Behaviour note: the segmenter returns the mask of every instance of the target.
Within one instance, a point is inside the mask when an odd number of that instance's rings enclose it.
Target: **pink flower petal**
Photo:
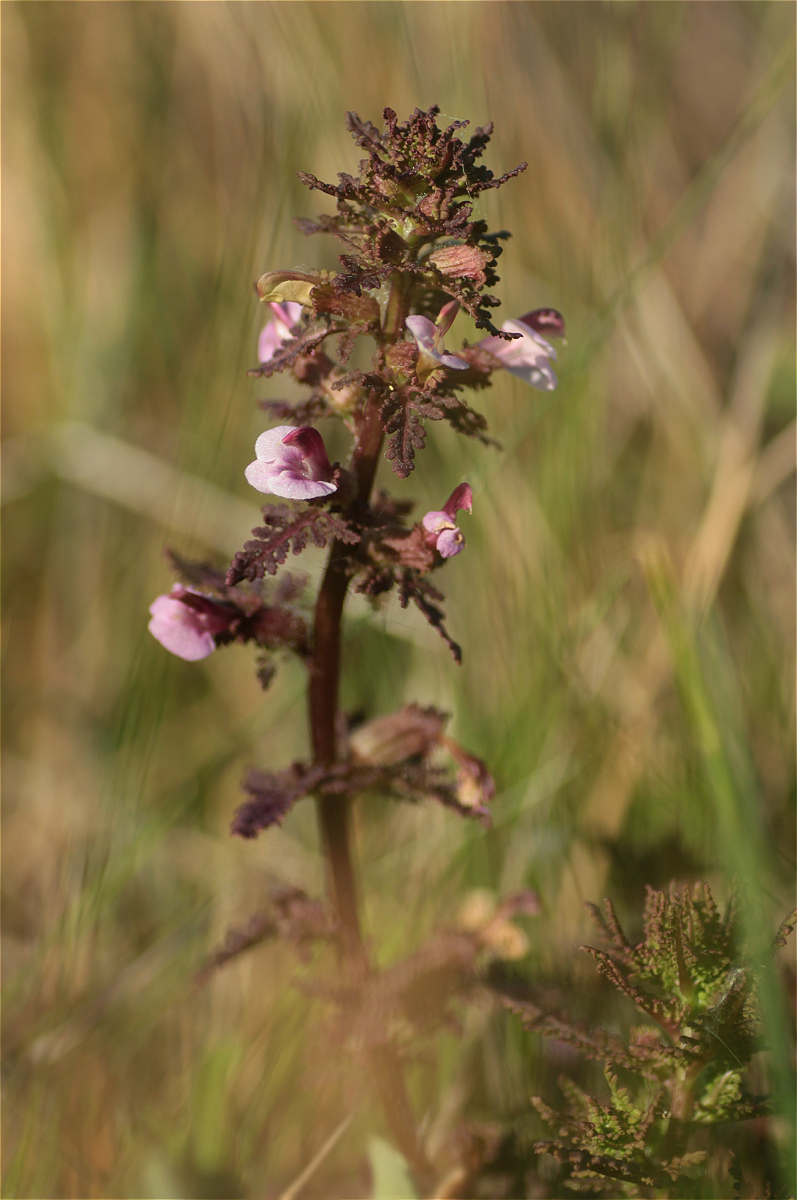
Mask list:
[[[486,337],[478,344],[479,348],[488,352],[510,373],[541,390],[553,390],[558,383],[549,361],[556,360],[556,350],[531,327],[518,320],[507,320],[501,330],[521,335],[509,341],[495,336]]]
[[[456,528],[449,528],[442,531],[437,540],[436,548],[441,557],[445,558],[452,557],[460,553],[464,547],[464,539],[461,531]]]
[[[421,314],[407,317],[405,322],[418,346],[430,353],[434,353],[437,330],[433,322]]]
[[[197,661],[210,655],[217,648],[212,634],[203,628],[201,615],[195,613],[174,596],[162,595],[157,598],[150,607],[152,618],[148,626],[150,632],[167,650],[187,661]]]
[[[262,364],[268,363],[272,359],[282,343],[282,339],[277,329],[275,322],[271,321],[261,330],[258,342],[258,361]]]
[[[469,364],[457,356],[448,354],[434,356],[440,364],[450,369],[468,369]]]
[[[316,430],[309,426],[297,427],[285,425],[276,427],[261,434],[255,444],[257,459],[245,469],[245,476],[250,485],[260,491],[294,499],[311,499],[333,494],[338,488],[331,482],[332,470],[322,438]]]
[[[283,446],[284,438],[294,432],[297,427],[288,425],[281,425],[265,431],[257,439],[255,445],[255,452],[258,459],[265,462],[274,462],[283,452]]]
[[[507,320],[501,327],[506,332],[521,333],[521,339],[503,343],[515,354],[522,354],[524,358],[535,359],[541,356],[557,361],[557,353],[554,347],[533,329],[519,320]]]
[[[452,527],[452,518],[447,512],[440,510],[434,510],[426,513],[422,519],[423,526],[428,532],[436,534],[445,529]]]
[[[286,332],[284,336],[290,336],[293,329],[299,322],[301,318],[303,310],[302,305],[294,301],[277,302],[273,301],[270,306],[277,322],[282,325]]]
[[[261,332],[258,343],[258,357],[261,364],[269,362],[284,343],[293,336],[301,316],[302,305],[290,301],[283,304],[276,302],[271,302],[269,306],[274,314],[273,319],[267,323]]]
[[[257,460],[245,468],[244,474],[247,481],[252,487],[262,493],[272,493],[272,481],[276,473],[272,464]]]
[[[321,480],[315,480],[299,475],[289,469],[273,475],[268,490],[272,493],[281,497],[299,500],[306,500],[323,497],[334,493],[337,489],[335,484]]]
[[[416,369],[419,379],[424,380],[438,365],[451,369],[468,369],[468,364],[456,356],[447,354],[442,343],[442,330],[427,318],[420,315],[408,316],[405,323],[419,348],[419,356]],[[454,301],[444,307],[441,311],[446,330],[449,327],[455,313],[451,311],[451,305],[459,307],[458,302]]]

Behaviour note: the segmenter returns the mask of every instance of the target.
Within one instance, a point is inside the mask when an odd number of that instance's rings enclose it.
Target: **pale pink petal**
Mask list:
[[[549,362],[556,359],[556,350],[531,327],[518,320],[509,320],[502,325],[503,331],[521,335],[509,341],[495,336],[486,337],[478,344],[479,348],[488,352],[510,373],[539,389],[550,390],[556,387],[557,381]]]
[[[435,345],[437,330],[433,322],[424,316],[416,315],[407,317],[405,322],[418,346],[435,356]]]
[[[265,431],[257,439],[255,445],[255,452],[258,459],[265,462],[272,462],[282,455],[284,448],[283,443],[286,436],[294,432],[297,427],[286,425],[282,425]]]
[[[258,355],[261,365],[269,362],[279,348],[295,334],[302,311],[302,305],[290,301],[283,304],[276,302],[271,302],[269,306],[273,314],[273,319],[268,322],[261,332],[258,343]]]
[[[469,484],[463,482],[455,488],[449,497],[443,510],[433,510],[425,514],[422,519],[422,524],[427,534],[425,541],[430,548],[434,549],[444,558],[451,557],[461,552],[464,546],[464,537],[455,524],[456,513],[463,508],[472,511],[472,491]]]
[[[202,618],[174,597],[164,595],[158,597],[149,608],[152,618],[148,626],[150,632],[170,652],[188,661],[197,661],[208,656],[217,648],[212,635],[202,625]]]
[[[415,315],[407,318],[405,322],[419,348],[419,359],[417,369],[419,377],[427,376],[437,366],[443,366],[452,369],[468,369],[468,364],[456,356],[447,354],[443,345],[441,332],[435,324],[426,317]],[[450,306],[444,306],[444,311]]]
[[[460,553],[464,547],[464,539],[461,531],[456,528],[449,528],[442,531],[437,539],[436,548],[441,557],[445,558],[452,557]]]
[[[426,513],[422,519],[423,526],[428,532],[436,534],[447,528],[451,528],[452,524],[452,518],[447,512],[439,510],[434,510]]]
[[[521,340],[515,340],[511,342],[505,342],[504,345],[511,348],[515,353],[522,352],[525,356],[532,357],[541,355],[556,361],[557,353],[554,347],[544,338],[532,328],[519,320],[507,320],[502,326],[503,331],[521,333]]]
[[[244,473],[247,481],[251,486],[262,493],[272,493],[271,483],[275,475],[274,464],[257,460],[247,466]]]
[[[302,305],[294,301],[287,301],[282,303],[276,302],[270,302],[270,306],[277,322],[284,327],[285,333],[283,336],[287,337],[291,335],[293,328],[298,325],[302,315],[303,310]]]
[[[509,373],[519,378],[528,384],[540,390],[554,390],[557,385],[557,377],[551,368],[546,363],[534,366],[520,367],[506,366]]]
[[[260,334],[258,342],[258,361],[262,364],[268,363],[272,358],[281,345],[283,340],[274,321],[270,321],[263,329]]]
[[[321,480],[314,480],[298,474],[289,469],[273,475],[268,490],[273,494],[286,498],[300,500],[306,500],[323,497],[334,493],[337,489],[335,484]]]
[[[449,354],[432,356],[442,365],[450,369],[468,369],[469,364],[457,356]]]
[[[332,471],[322,437],[310,426],[298,427],[284,425],[268,430],[258,437],[255,447],[257,459],[244,470],[248,482],[259,491],[294,499],[310,499],[330,495],[338,489],[331,481]]]

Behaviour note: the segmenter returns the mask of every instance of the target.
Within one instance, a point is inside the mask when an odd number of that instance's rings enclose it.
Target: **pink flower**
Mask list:
[[[457,356],[446,353],[443,340],[454,319],[459,308],[458,301],[451,301],[442,307],[435,323],[422,315],[408,316],[405,323],[419,349],[416,372],[421,383],[436,369],[440,367],[451,369],[468,369],[468,364]]]
[[[321,435],[314,428],[283,425],[264,432],[255,443],[256,460],[245,469],[246,480],[259,491],[292,499],[305,500],[329,495],[337,490],[337,485],[331,482],[332,470]]]
[[[148,627],[153,636],[170,652],[188,661],[197,661],[210,655],[216,648],[214,635],[229,631],[232,625],[240,620],[241,614],[238,610],[218,603],[179,584],[174,584],[171,594],[159,595],[149,608],[152,617]]]
[[[553,390],[557,385],[557,379],[550,365],[550,360],[556,361],[556,351],[540,334],[545,331],[550,336],[563,336],[565,328],[563,316],[553,309],[540,309],[529,313],[520,319],[506,321],[502,326],[502,331],[520,334],[518,338],[508,341],[496,336],[488,336],[478,343],[479,348],[486,351],[512,374],[541,390]]]
[[[273,319],[268,322],[261,332],[258,343],[258,352],[259,362],[264,365],[271,359],[284,342],[295,336],[297,326],[303,310],[301,304],[293,301],[287,301],[283,303],[271,302],[270,307],[274,315]]]
[[[421,521],[426,532],[426,541],[429,548],[436,549],[443,559],[460,553],[464,546],[463,535],[456,525],[456,512],[464,508],[472,512],[472,492],[468,483],[462,483],[455,488],[445,505],[443,510],[427,512]]]

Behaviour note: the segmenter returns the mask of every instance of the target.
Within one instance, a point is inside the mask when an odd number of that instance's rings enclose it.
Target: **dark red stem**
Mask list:
[[[332,546],[315,609],[314,646],[309,675],[308,704],[314,762],[325,767],[338,758],[338,704],[341,619],[349,578],[346,568],[350,547],[336,540]],[[371,970],[360,927],[357,884],[351,846],[351,797],[320,797],[317,802],[318,815],[330,876],[331,890],[341,929],[344,960],[350,982],[356,985],[368,976]],[[416,1124],[400,1063],[392,1047],[385,1045],[371,1049],[369,1060],[394,1140],[412,1168],[421,1187],[431,1187],[434,1175],[417,1135]],[[381,398],[370,395],[357,423],[357,434],[350,467],[358,486],[351,507],[360,509],[368,505],[382,445]],[[397,340],[407,314],[407,301],[400,279],[395,279],[388,304],[383,339],[386,343]]]
[[[310,666],[308,697],[313,756],[316,764],[326,766],[337,759],[338,692],[340,664],[340,632],[342,612],[349,580],[345,563],[350,547],[335,539],[315,608],[314,650]],[[333,891],[348,962],[364,961],[364,951],[359,923],[357,890],[350,847],[350,799],[346,797],[321,798],[318,803],[319,818],[332,879]],[[358,487],[355,504],[367,505],[378,462],[383,437],[379,411],[379,398],[369,397],[361,419],[351,465]]]

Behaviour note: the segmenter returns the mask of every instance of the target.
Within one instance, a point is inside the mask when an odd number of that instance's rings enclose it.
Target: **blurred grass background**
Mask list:
[[[324,882],[310,803],[252,844],[227,837],[245,766],[281,767],[306,750],[301,669],[288,663],[264,697],[239,646],[193,666],[170,657],[146,633],[148,603],[171,584],[161,545],[224,562],[246,537],[257,505],[242,476],[263,421],[254,401],[286,394],[287,381],[247,381],[262,317],[250,284],[266,268],[335,265],[335,243],[301,238],[290,219],[330,209],[296,181],[299,167],[328,180],[359,161],[342,121],[346,108],[378,122],[387,103],[404,118],[416,105],[497,128],[486,162],[497,174],[528,159],[528,171],[482,204],[491,225],[514,232],[501,262],[503,317],[553,304],[569,321],[558,392],[546,396],[506,376],[478,400],[506,452],[484,451],[435,426],[412,479],[384,483],[434,509],[463,476],[475,487],[465,552],[441,576],[452,633],[466,650],[462,669],[412,614],[351,608],[344,702],[375,715],[412,699],[450,709],[455,736],[487,759],[499,782],[490,834],[434,808],[359,809],[367,927],[381,962],[403,956],[456,911],[470,888],[537,888],[542,905],[521,970],[582,1010],[601,994],[584,955],[584,902],[610,893],[633,931],[646,884],[707,877],[721,898],[734,871],[747,881],[756,944],[794,903],[795,395],[794,6],[777,3],[575,3],[5,3],[2,10],[4,523],[3,1184],[6,1197],[279,1196],[351,1110],[355,1120],[301,1195],[370,1195],[365,1152],[380,1115],[361,1103],[356,1064],[336,1052],[326,1009],[291,986],[309,973],[284,946],[264,945],[194,990],[191,975],[230,925],[242,924],[280,880],[319,894]],[[419,1108],[440,1139],[462,1114],[500,1121],[557,1074],[543,1046],[486,1003],[470,1011],[461,1036],[445,1035],[412,1079]],[[793,1022],[774,978],[764,999],[779,1070],[757,1067],[787,1110]],[[774,1132],[787,1146],[793,1135],[783,1117]]]

